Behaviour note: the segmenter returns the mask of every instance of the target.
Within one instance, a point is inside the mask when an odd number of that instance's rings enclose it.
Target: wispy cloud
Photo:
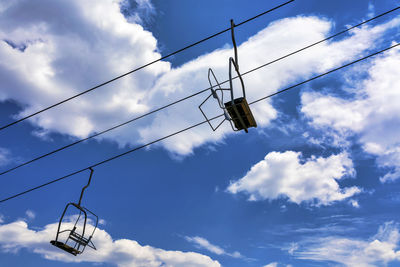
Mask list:
[[[296,243],[291,243],[289,248],[287,249],[289,250],[287,250],[290,255],[293,255],[295,251],[299,248],[299,245]]]
[[[0,147],[0,166],[2,166],[6,165],[11,161],[10,157],[10,153],[9,150]]]
[[[236,258],[244,258],[240,253],[236,251],[231,253],[226,251],[226,250],[216,245],[210,243],[207,239],[200,237],[197,236],[193,237],[186,236],[185,239],[190,242],[194,244],[198,247],[201,248],[218,255],[224,255]]]
[[[31,210],[27,210],[25,213],[28,218],[29,219],[33,220],[36,216],[35,212],[34,212]]]
[[[375,7],[373,3],[371,2],[369,2],[368,5],[368,12],[367,17],[370,18],[374,17],[375,15]]]
[[[287,244],[283,247],[279,246],[276,248],[280,248],[283,250],[288,251],[293,245],[298,243],[297,241],[306,237],[315,236],[320,237],[324,237],[332,235],[343,236],[355,234],[359,230],[364,228],[362,227],[371,227],[377,223],[371,219],[367,220],[364,218],[352,217],[345,215],[336,215],[332,216],[315,218],[312,223],[281,224],[281,225],[265,229],[265,232],[269,235],[276,236],[280,238],[285,237],[292,237],[293,242]]]
[[[377,234],[369,239],[365,240],[335,236],[320,237],[312,237],[304,240],[300,243],[299,247],[293,254],[296,258],[301,259],[320,261],[333,262],[345,265],[346,266],[382,266],[394,261],[400,261],[400,251],[398,250],[399,238],[400,237],[399,232],[398,225],[392,222],[388,222],[380,227]]]

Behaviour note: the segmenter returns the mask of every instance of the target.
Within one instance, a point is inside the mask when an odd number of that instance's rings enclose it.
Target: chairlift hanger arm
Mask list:
[[[242,76],[239,71],[239,67],[236,61],[231,57],[229,59],[229,83],[231,90],[231,100],[233,105],[234,97],[233,86],[233,82],[232,82],[234,78],[232,76],[232,64],[237,74],[237,78],[239,78],[241,84],[243,96],[243,98],[246,98],[245,87],[244,82]]]
[[[87,168],[90,170],[90,174],[89,179],[87,185],[83,187],[81,193],[80,198],[78,204],[79,207],[81,205],[81,201],[85,190],[90,184],[91,180],[94,170],[93,171],[92,167]]]
[[[243,79],[239,71],[238,55],[237,46],[235,38],[234,29],[235,25],[233,19],[231,19],[231,34],[234,51],[234,58],[230,57],[229,60],[229,81],[231,92],[231,104],[232,110],[235,114],[234,117],[236,117],[241,126],[240,128],[242,128],[248,134],[248,130],[246,125],[235,103],[232,78],[232,65],[233,65],[238,76],[241,84],[242,89],[243,99],[246,99],[245,87]]]
[[[233,19],[230,20],[231,24],[231,34],[234,51],[235,59],[236,64],[238,64],[238,58],[237,47],[234,33],[234,29],[236,25],[234,23]]]

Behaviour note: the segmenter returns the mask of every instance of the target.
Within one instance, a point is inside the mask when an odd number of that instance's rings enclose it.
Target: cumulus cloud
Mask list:
[[[272,152],[266,155],[264,159],[253,166],[251,168],[244,177],[231,183],[227,189],[228,192],[235,194],[242,192],[249,195],[249,200],[256,201],[269,199],[270,200],[277,199],[282,197],[286,198],[290,201],[298,204],[305,202],[317,205],[328,205],[336,201],[343,200],[361,192],[360,188],[354,186],[352,187],[340,188],[337,180],[353,176],[355,172],[352,161],[346,153],[337,154],[326,158],[314,156],[308,159],[302,159],[301,152],[287,151],[285,152]]]
[[[134,68],[159,58],[157,41],[151,33],[133,21],[128,21],[121,13],[121,5],[125,1],[97,0],[63,0],[59,1],[43,0],[36,1],[20,0],[1,5],[0,28],[0,69],[1,84],[0,101],[13,99],[21,104],[22,109],[15,117],[24,116]],[[207,70],[211,66],[220,80],[227,79],[228,59],[233,52],[225,46],[191,61],[179,67],[171,69],[171,65],[165,61],[158,63],[85,96],[37,116],[29,121],[46,134],[56,132],[78,137],[84,137],[179,98],[208,87]],[[351,35],[341,40],[322,44],[315,48],[253,73],[245,77],[249,101],[275,92],[284,86],[331,68],[360,55],[374,46],[385,32],[399,24],[397,19],[385,24],[353,30]],[[297,16],[276,21],[240,45],[239,54],[242,71],[253,68],[308,44],[324,38],[329,34],[333,24],[328,20],[315,17]],[[196,98],[134,124],[101,137],[115,141],[122,146],[148,142],[203,120],[196,106],[202,102],[202,98]],[[218,132],[212,134],[207,125],[168,140],[161,144],[168,150],[181,155],[192,153],[194,148],[208,142],[219,142],[232,132],[226,123]],[[252,107],[259,126],[265,127],[279,115],[269,100]],[[212,114],[220,113],[213,102],[208,112]],[[145,0],[137,1],[139,7],[148,6],[152,2]]]
[[[51,245],[48,241],[53,240],[59,223],[48,224],[42,229],[37,231],[29,229],[27,223],[23,221],[16,221],[11,223],[0,225],[0,251],[7,253],[16,253],[22,249],[26,249],[32,252],[40,255],[49,260],[68,262],[79,262],[108,263],[116,265],[120,267],[144,266],[148,267],[157,266],[170,266],[168,267],[187,266],[197,267],[204,266],[221,266],[218,262],[213,260],[209,257],[198,253],[177,251],[169,251],[149,246],[143,246],[133,240],[123,239],[113,240],[107,232],[101,229],[96,230],[93,240],[97,248],[96,251],[89,248],[81,255],[74,257]]]
[[[399,236],[400,238],[398,225],[392,222],[388,222],[379,228],[378,233],[368,240],[354,239],[335,236],[331,236],[320,238],[311,238],[303,243],[299,250],[294,253],[294,256],[300,259],[314,260],[319,261],[328,261],[342,264],[345,266],[358,266],[362,267],[371,266],[382,266],[394,261],[400,261],[400,251],[398,250]]]
[[[56,1],[42,0],[35,2],[23,0],[13,2],[1,10],[0,27],[0,55],[3,60],[0,64],[0,74],[3,80],[0,100],[15,99],[24,107],[18,116],[23,116],[120,74],[160,57],[157,51],[157,41],[150,32],[144,30],[142,26],[127,21],[120,11],[119,1],[103,0],[99,1],[91,0],[87,1],[69,0]],[[119,81],[112,86],[103,88],[100,93],[81,98],[35,118],[32,122],[41,128],[80,137],[86,136],[90,133],[113,123],[130,118],[135,114],[148,110],[148,105],[141,103],[144,92],[150,87],[156,77],[170,68],[169,62],[160,62],[135,75]]]
[[[236,258],[241,258],[243,257],[240,253],[236,251],[232,253],[230,253],[226,251],[222,248],[216,245],[210,243],[207,239],[200,237],[196,236],[194,237],[190,237],[186,236],[185,239],[190,242],[195,244],[197,247],[205,249],[215,254],[220,255],[225,255]]]
[[[379,166],[388,172],[380,178],[381,182],[392,181],[400,177],[400,132],[400,93],[398,89],[400,86],[400,71],[398,67],[400,63],[400,49],[395,49],[374,60],[368,70],[368,77],[365,79],[349,79],[344,86],[345,88],[353,88],[354,97],[347,99],[315,92],[309,92],[303,93],[301,98],[302,104],[301,110],[309,121],[310,125],[335,137],[336,140],[356,136],[358,141],[362,146],[365,152],[376,156],[376,161]],[[361,71],[357,68],[356,73]]]

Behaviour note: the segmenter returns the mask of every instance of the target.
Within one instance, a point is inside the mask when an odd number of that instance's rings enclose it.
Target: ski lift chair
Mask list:
[[[231,22],[231,33],[234,50],[235,59],[231,57],[229,59],[229,88],[222,88],[215,75],[211,67],[208,72],[208,77],[211,93],[199,106],[199,108],[205,118],[213,131],[216,131],[225,120],[229,121],[233,130],[238,131],[243,130],[248,134],[248,128],[253,127],[257,127],[257,124],[251,111],[246,99],[245,88],[242,76],[239,71],[237,48],[234,33],[234,29],[235,25],[232,19]],[[225,118],[214,128],[210,121],[201,107],[212,95],[217,100],[219,107],[223,110]],[[238,76],[242,90],[242,97],[234,98],[232,71],[232,66],[233,66]],[[230,92],[230,101],[224,103],[224,91]],[[212,78],[217,83],[213,86]],[[221,94],[221,98],[217,95],[219,90]]]
[[[92,212],[86,208],[81,206],[81,202],[85,189],[89,186],[93,173],[93,169],[89,168],[91,172],[90,173],[88,184],[82,188],[80,198],[78,203],[68,203],[65,208],[60,219],[56,236],[55,240],[50,241],[51,244],[75,256],[76,256],[84,252],[86,246],[96,250],[96,248],[91,239],[92,239],[94,233],[97,228],[98,222],[98,217]],[[72,229],[61,230],[63,225],[65,224],[64,219],[67,210],[78,210],[79,214]],[[89,231],[90,235],[88,235],[87,225],[89,218],[93,218],[95,223],[93,231]],[[67,238],[61,238],[60,234],[67,233]],[[82,225],[82,227],[78,226]]]

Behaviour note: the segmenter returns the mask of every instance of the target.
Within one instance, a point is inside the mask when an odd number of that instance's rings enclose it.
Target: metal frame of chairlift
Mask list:
[[[51,244],[75,256],[79,255],[84,251],[87,246],[96,250],[96,248],[91,240],[96,229],[98,224],[98,216],[86,208],[81,206],[82,198],[85,190],[90,184],[93,173],[93,169],[89,167],[90,171],[89,181],[86,186],[83,187],[81,193],[80,198],[78,203],[68,203],[65,208],[60,219],[56,236],[55,240],[50,241]],[[65,214],[69,207],[73,207],[79,210],[79,215],[72,229],[68,229],[60,231],[61,227]],[[94,228],[89,237],[85,237],[86,227],[88,219],[88,213],[92,215],[96,220]],[[81,233],[77,233],[77,225],[80,220],[83,214],[83,225]],[[59,241],[59,235],[65,232],[69,232],[68,236],[64,242]],[[68,243],[73,243],[73,245],[69,245]]]
[[[248,128],[257,126],[256,122],[248,104],[246,98],[244,82],[239,70],[237,47],[234,34],[234,29],[235,25],[232,19],[231,22],[231,34],[235,58],[229,57],[229,88],[221,88],[221,87],[211,67],[208,71],[208,79],[210,86],[211,94],[198,106],[201,112],[214,132],[222,125],[225,120],[229,121],[231,126],[234,131],[244,130],[248,134]],[[225,118],[214,128],[212,124],[201,107],[212,95],[217,100],[219,107],[223,110]],[[237,74],[242,88],[243,96],[235,99],[233,91],[232,72],[232,64]],[[230,91],[231,96],[231,100],[225,103],[223,101],[224,95],[224,91]],[[216,83],[214,86],[210,78],[213,78]],[[221,93],[221,100],[217,93],[219,90]]]

